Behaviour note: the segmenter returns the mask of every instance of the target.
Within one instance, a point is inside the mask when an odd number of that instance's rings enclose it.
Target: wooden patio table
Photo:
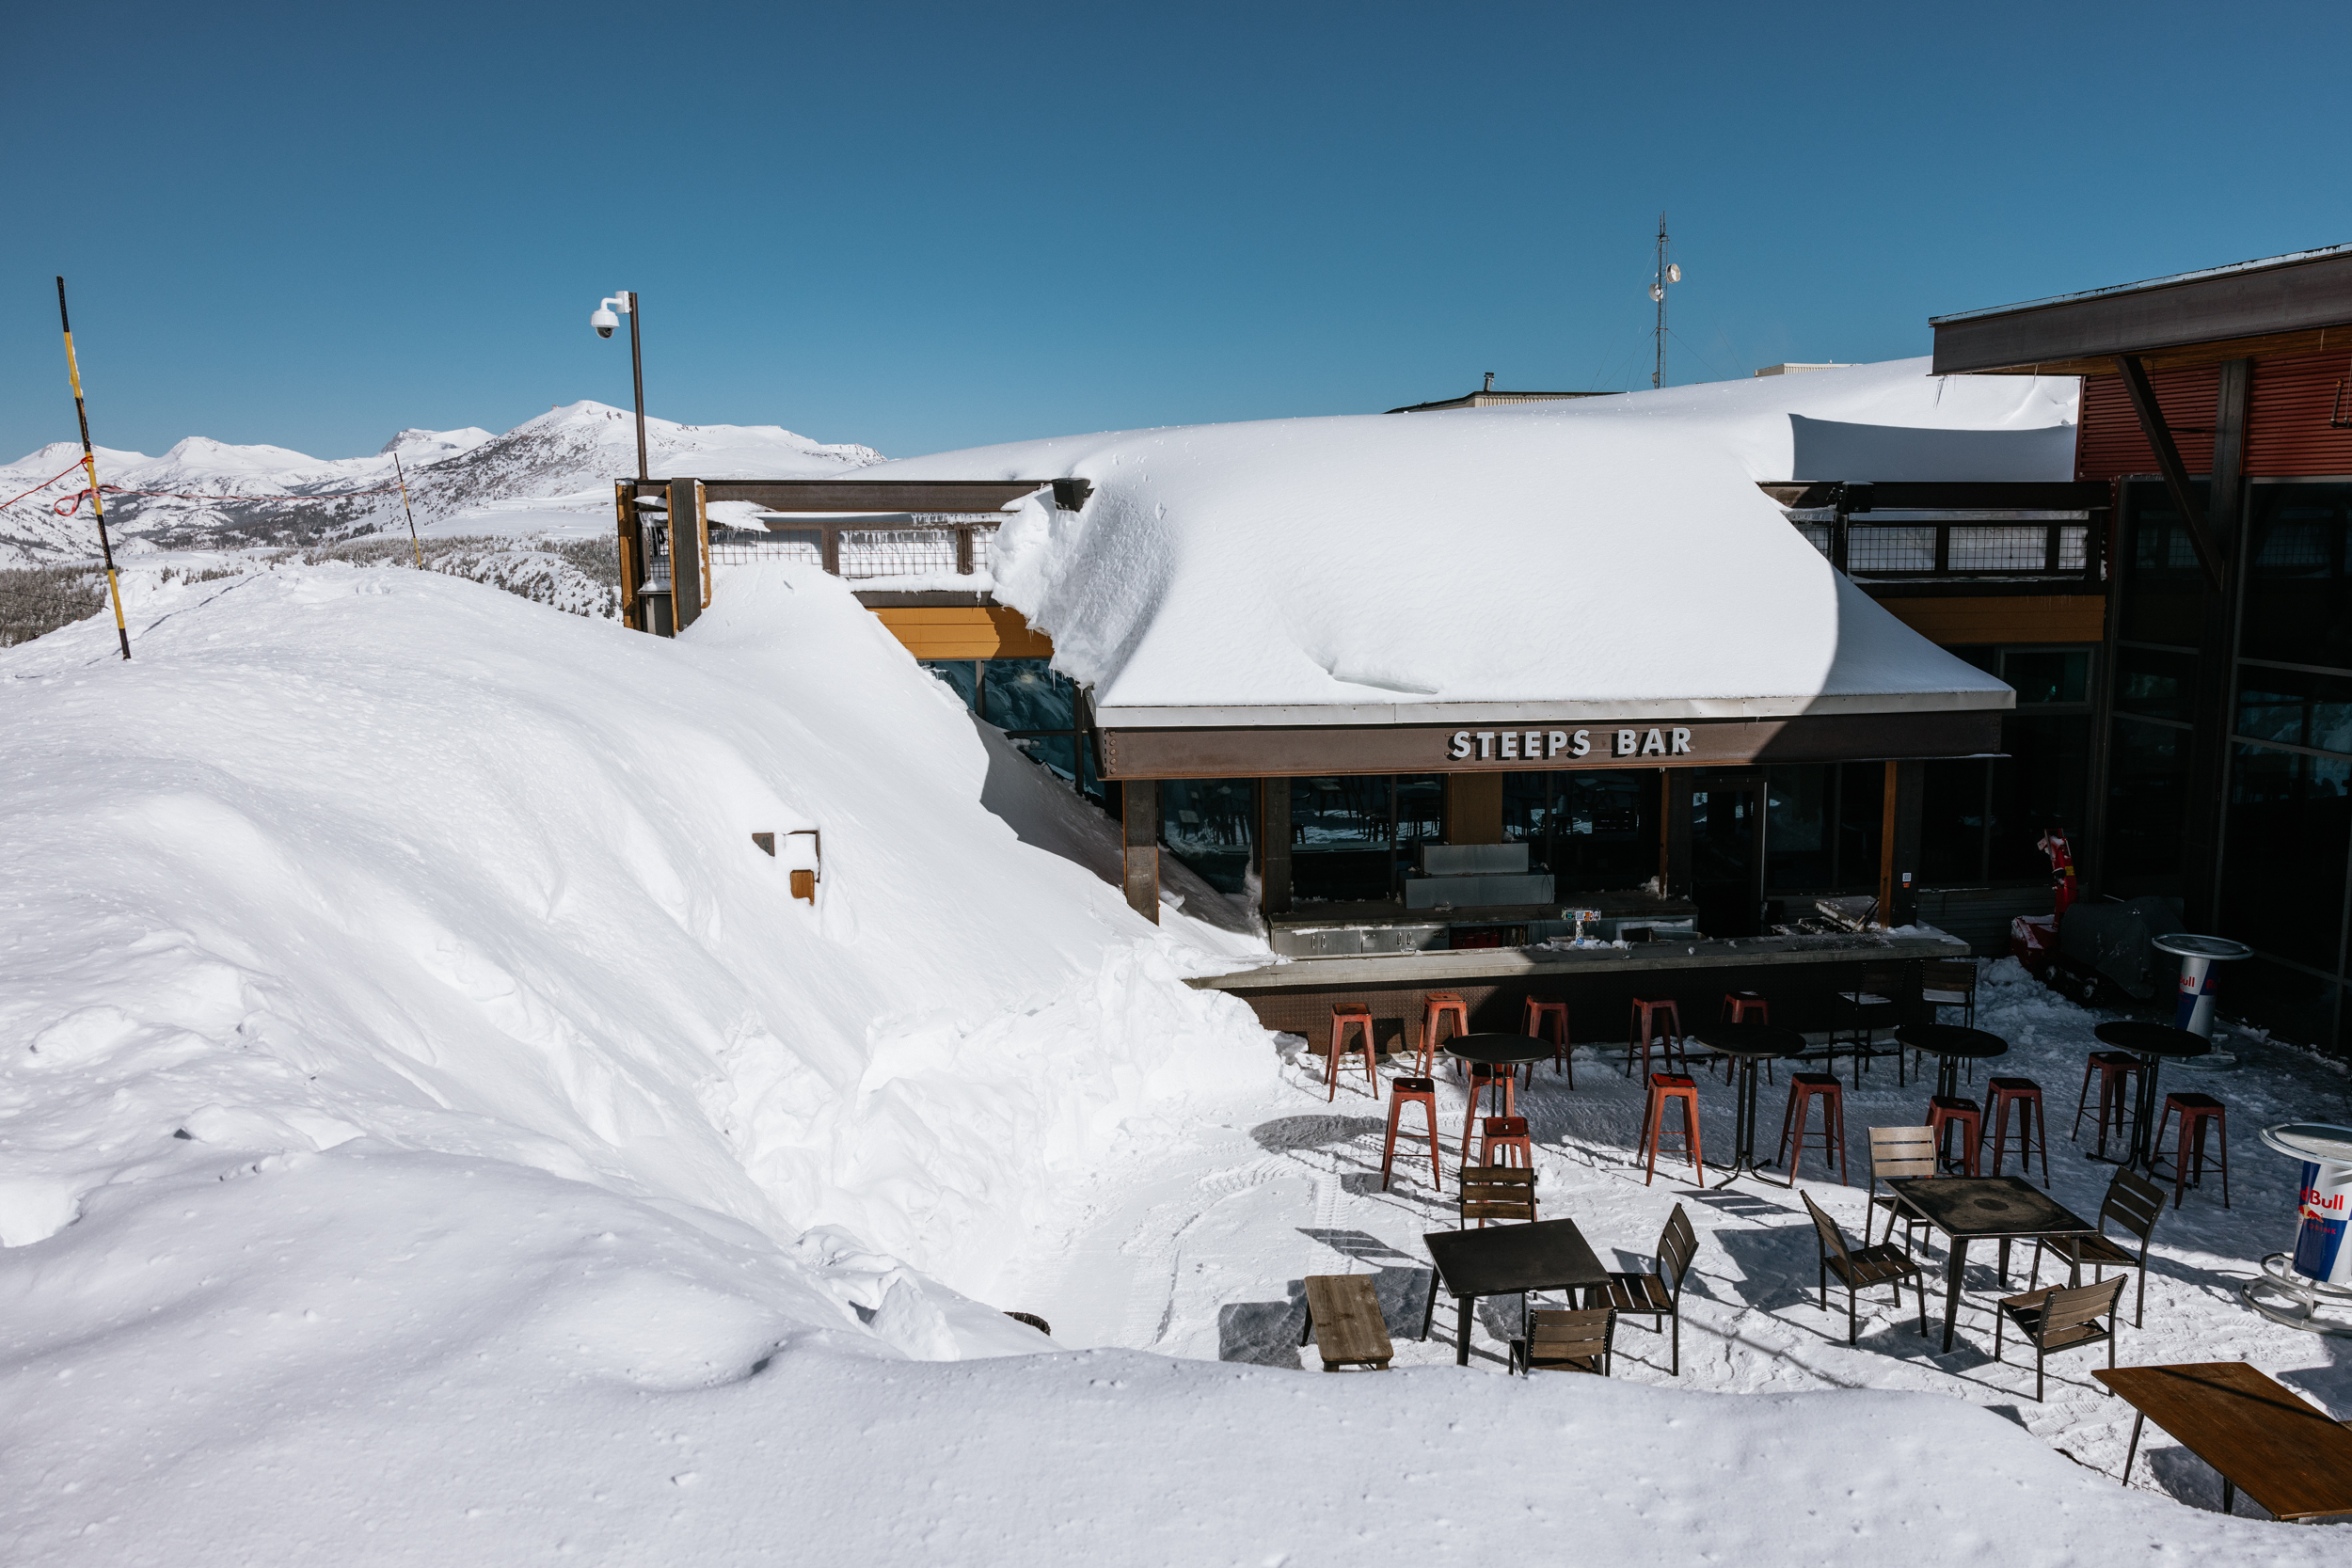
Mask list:
[[[2326,1517],[2352,1513],[2352,1433],[2275,1380],[2241,1361],[2098,1370],[2092,1374],[2137,1410],[2122,1476],[2126,1483],[2145,1420],[2150,1418],[2218,1473],[2223,1482],[2222,1512],[2230,1513],[2240,1489],[2280,1521],[2312,1523]]]
[[[1440,1282],[1458,1304],[1457,1365],[1469,1364],[1472,1305],[1478,1297],[1606,1285],[1611,1277],[1572,1220],[1559,1219],[1472,1230],[1460,1229],[1428,1233],[1423,1239],[1435,1265],[1421,1335],[1427,1339]]]
[[[1949,1238],[1946,1320],[1941,1353],[1950,1353],[1969,1242],[1983,1239],[1999,1241],[1998,1272],[2005,1283],[2010,1244],[2015,1241],[2097,1234],[2097,1227],[2071,1212],[2028,1181],[2013,1177],[1941,1177],[1895,1179],[1888,1183],[1899,1204]]]

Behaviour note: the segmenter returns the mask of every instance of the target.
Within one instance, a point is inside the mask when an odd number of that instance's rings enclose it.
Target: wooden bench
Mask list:
[[[1394,1353],[1371,1275],[1308,1276],[1305,1280],[1307,1311],[1299,1343],[1303,1346],[1313,1337],[1327,1372],[1356,1364],[1387,1370]]]
[[[2308,1522],[2352,1512],[2352,1433],[2280,1384],[2245,1363],[2212,1363],[2101,1370],[2092,1374],[2137,1411],[2122,1475],[2126,1483],[2144,1419],[2150,1418],[2218,1473],[2223,1482],[2222,1513],[2229,1513],[2240,1489],[2279,1520]]]

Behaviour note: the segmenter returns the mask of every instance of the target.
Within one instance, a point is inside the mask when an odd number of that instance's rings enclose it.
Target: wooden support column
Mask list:
[[[2244,462],[2251,377],[2251,361],[2241,357],[2220,364],[2206,520],[2222,569],[2217,590],[2204,594],[2181,845],[2184,916],[2192,930],[2218,930],[2218,880],[2230,770],[2242,573]]]
[[[633,482],[620,481],[615,483],[618,566],[620,578],[620,610],[623,625],[630,630],[646,630],[637,598],[643,562]]]
[[[1886,801],[1883,830],[1881,921],[1889,927],[1913,924],[1917,919],[1917,871],[1922,839],[1925,765],[1923,761],[1886,762]]]
[[[699,615],[705,598],[707,538],[700,483],[691,479],[673,479],[668,485],[672,595],[673,635],[691,625]]]
[[[1292,910],[1292,861],[1291,780],[1286,777],[1259,780],[1260,812],[1259,847],[1262,911],[1268,915],[1287,913]]]
[[[1671,897],[1690,897],[1692,877],[1692,829],[1695,769],[1686,768],[1665,769],[1666,808],[1664,830],[1665,879],[1661,883],[1661,895]]]
[[[1123,881],[1127,901],[1136,911],[1156,925],[1159,919],[1158,782],[1152,780],[1128,780],[1121,786],[1121,803]]]
[[[1502,776],[1497,773],[1453,773],[1445,776],[1445,842],[1450,845],[1486,845],[1502,843]]]

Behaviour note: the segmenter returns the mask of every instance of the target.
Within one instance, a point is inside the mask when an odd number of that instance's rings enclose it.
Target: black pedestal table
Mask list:
[[[1757,1067],[1765,1059],[1797,1055],[1806,1048],[1803,1035],[1796,1030],[1761,1023],[1717,1023],[1701,1025],[1691,1032],[1692,1037],[1734,1060],[1737,1116],[1733,1162],[1722,1185],[1727,1185],[1743,1172],[1759,1175],[1754,1155]]]
[[[1944,1098],[1959,1098],[1959,1068],[1962,1061],[1990,1059],[2005,1054],[2010,1048],[2006,1039],[1988,1032],[1962,1026],[1934,1023],[1901,1024],[1895,1032],[1899,1047],[1922,1051],[1940,1058],[1935,1095]]]
[[[2119,1164],[2147,1168],[2151,1165],[2153,1125],[2157,1105],[2158,1064],[2165,1059],[2185,1059],[2204,1055],[2212,1049],[2210,1040],[2185,1029],[2150,1022],[2124,1020],[2102,1023],[2093,1030],[2098,1040],[2140,1057],[2142,1067],[2136,1101],[2131,1150]]]

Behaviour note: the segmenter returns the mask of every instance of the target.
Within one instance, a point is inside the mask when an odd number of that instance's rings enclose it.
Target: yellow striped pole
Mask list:
[[[404,503],[404,511],[406,515],[412,537],[412,548],[415,553],[416,569],[423,569],[421,546],[405,483],[405,475],[398,453],[394,451],[396,472]]]
[[[84,462],[100,538],[105,572],[122,657],[128,661],[131,654],[116,571],[103,509],[103,496],[101,492],[67,308],[65,279],[59,275],[56,279],[61,323],[84,452]]]

